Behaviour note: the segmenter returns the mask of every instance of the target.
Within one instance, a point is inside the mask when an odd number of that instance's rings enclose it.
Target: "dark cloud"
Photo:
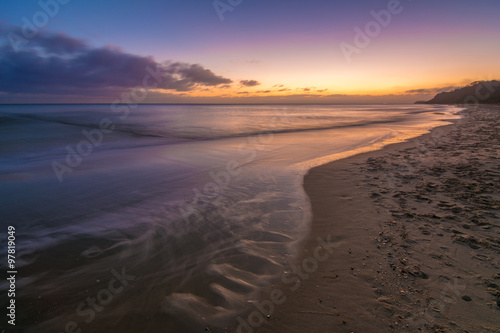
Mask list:
[[[10,37],[16,30],[9,29],[9,33],[3,34],[4,38],[0,40],[0,93],[16,94],[20,93],[33,94],[73,94],[83,96],[90,93],[113,93],[144,85],[145,78],[149,77],[149,84],[159,82],[158,88],[180,91],[188,91],[202,86],[210,87],[231,84],[232,80],[217,75],[200,65],[177,62],[158,63],[152,58],[125,53],[120,48],[111,46],[96,48],[91,47],[83,41],[61,34],[56,35],[39,33],[33,39],[24,39],[13,48]]]
[[[165,67],[168,73],[173,70],[172,74],[179,74],[183,78],[195,84],[200,84],[208,86],[215,86],[221,84],[227,84],[232,83],[232,80],[216,75],[211,71],[202,67],[201,65],[195,64],[190,65],[183,63],[176,63]]]
[[[431,93],[430,89],[411,89],[413,90],[408,90],[404,93],[411,94],[424,94]]]
[[[299,88],[296,90],[301,90],[308,93],[321,93],[326,91],[329,89],[318,89],[315,87],[308,87],[304,88]]]
[[[273,91],[270,90],[261,90],[259,91],[255,92],[257,93],[269,93]]]
[[[448,86],[444,87],[437,88],[423,89],[414,89],[408,90],[404,93],[409,94],[436,94],[441,92],[450,91],[459,88],[459,86]]]
[[[72,54],[79,52],[83,52],[88,50],[88,46],[81,40],[75,39],[63,34],[58,34],[56,35],[51,35],[40,38],[35,38],[32,43],[35,45],[40,47],[46,51],[55,54]]]
[[[258,81],[254,80],[242,80],[241,79],[240,84],[244,86],[249,87],[260,85],[260,83]]]

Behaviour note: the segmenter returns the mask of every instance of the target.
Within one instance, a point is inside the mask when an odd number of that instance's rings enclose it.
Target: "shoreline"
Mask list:
[[[263,322],[252,311],[247,319],[254,319],[254,325],[239,327],[240,331],[271,332],[393,332],[397,331],[462,332],[469,331],[494,332],[500,329],[500,279],[499,197],[500,177],[498,149],[500,106],[481,106],[474,110],[462,110],[463,118],[433,129],[429,133],[406,142],[391,144],[380,150],[359,154],[310,169],[304,178],[304,188],[311,201],[313,219],[310,231],[295,262],[290,265],[287,277],[275,283],[257,304],[268,314]],[[320,256],[318,250],[319,238],[331,243]]]

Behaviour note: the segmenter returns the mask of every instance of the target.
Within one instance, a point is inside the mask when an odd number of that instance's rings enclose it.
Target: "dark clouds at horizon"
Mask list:
[[[199,87],[212,87],[231,84],[232,80],[216,74],[199,64],[192,64],[181,62],[170,62],[158,63],[154,58],[130,54],[115,46],[92,47],[82,40],[62,34],[52,34],[41,32],[31,39],[17,40],[12,46],[12,32],[18,36],[23,37],[21,29],[15,26],[9,29],[4,24],[0,26],[1,37],[0,41],[0,96],[25,94],[27,95],[40,94],[81,96],[83,98],[95,95],[102,96],[109,92],[110,97],[121,91],[143,86],[146,79],[149,85],[159,81],[157,88],[183,92],[191,91]]]

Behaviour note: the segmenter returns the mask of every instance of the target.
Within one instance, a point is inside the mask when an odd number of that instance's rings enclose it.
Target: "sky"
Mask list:
[[[500,52],[500,1],[496,0],[355,0],[349,1],[317,0],[302,1],[290,0],[143,0],[139,1],[125,0],[1,0],[0,5],[0,103],[179,103],[408,103],[432,98],[436,93],[456,88],[478,80],[500,79],[499,56]]]

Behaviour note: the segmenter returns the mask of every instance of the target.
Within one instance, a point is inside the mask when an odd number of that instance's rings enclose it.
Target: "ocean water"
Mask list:
[[[68,325],[86,332],[184,332],[206,327],[215,329],[237,325],[236,317],[258,300],[262,291],[279,278],[296,253],[300,242],[306,237],[311,219],[308,200],[302,188],[303,175],[311,167],[416,136],[458,117],[456,107],[419,105],[365,105],[361,106],[281,105],[3,105],[0,109],[0,200],[2,251],[6,252],[7,226],[16,228],[17,308],[17,327],[30,332],[65,332]],[[5,294],[8,284],[2,280],[0,290]],[[6,260],[0,266],[6,270]]]

